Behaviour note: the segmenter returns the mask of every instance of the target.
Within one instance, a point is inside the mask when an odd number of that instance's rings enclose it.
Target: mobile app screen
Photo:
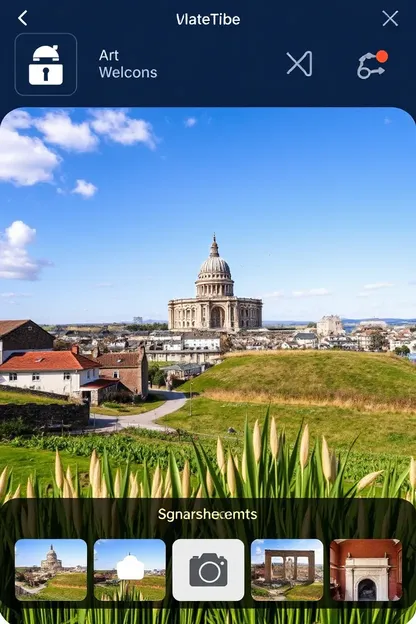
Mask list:
[[[152,623],[308,624],[403,624],[416,621],[415,529],[416,447],[412,431],[416,404],[416,277],[411,258],[416,222],[414,121],[398,108],[72,108],[20,107],[5,116],[0,127],[0,470],[1,613],[9,624],[127,624]],[[45,76],[59,89],[61,60],[50,60],[42,69],[32,57],[28,76],[35,91]],[[308,56],[300,64],[308,72]]]

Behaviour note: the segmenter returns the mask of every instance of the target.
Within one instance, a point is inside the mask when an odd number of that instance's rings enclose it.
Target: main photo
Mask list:
[[[215,471],[211,495],[235,496],[236,474],[246,483],[247,473],[255,474],[256,486],[246,496],[400,496],[415,504],[416,473],[414,428],[416,409],[416,273],[410,259],[416,223],[414,122],[404,111],[392,109],[21,109],[8,113],[0,130],[0,502],[23,496],[109,496],[108,473],[116,484],[127,469],[126,489],[118,495],[134,497],[146,494],[145,474],[151,473],[151,496],[202,496],[201,474]],[[249,612],[217,612],[201,621],[240,624],[251,621]],[[277,610],[264,615],[264,622],[296,622],[296,611]],[[339,623],[339,612],[317,610],[310,622]],[[363,622],[385,622],[385,611],[362,611]],[[287,480],[280,480],[278,470],[264,471],[265,462],[292,469]],[[172,456],[181,474],[181,491],[173,481],[170,466]],[[404,614],[398,609],[390,622],[408,622],[416,609]],[[193,444],[202,446],[208,464],[201,466]],[[22,615],[33,623],[42,617],[39,610]],[[72,608],[73,623],[87,616]],[[109,463],[107,477],[102,464],[104,453]],[[357,615],[351,606],[351,624]]]

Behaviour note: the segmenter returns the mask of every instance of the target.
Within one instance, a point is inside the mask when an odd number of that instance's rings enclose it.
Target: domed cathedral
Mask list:
[[[58,571],[62,569],[62,561],[57,558],[57,555],[53,548],[52,543],[50,549],[46,555],[46,559],[41,562],[41,569],[46,571],[53,572]]]
[[[262,328],[262,303],[260,299],[234,297],[234,281],[232,280],[230,268],[226,261],[220,257],[215,234],[214,235],[209,256],[201,266],[196,283],[196,298],[170,300],[168,306],[168,325],[170,330],[192,331],[199,330],[212,330],[234,332],[243,329],[251,329]]]

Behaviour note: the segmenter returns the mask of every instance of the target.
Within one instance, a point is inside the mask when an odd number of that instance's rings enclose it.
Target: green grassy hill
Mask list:
[[[66,573],[57,575],[48,581],[46,587],[36,594],[19,596],[19,600],[52,601],[80,601],[84,600],[87,594],[87,573]]]
[[[192,382],[192,392],[203,393],[205,397],[220,400],[258,402],[287,402],[361,406],[369,403],[374,405],[400,409],[416,409],[416,366],[404,358],[384,353],[365,353],[334,351],[278,351],[274,353],[237,354],[227,357],[224,362],[210,369]],[[189,382],[180,388],[189,391]]]
[[[66,404],[67,401],[43,396],[28,392],[27,393],[8,391],[0,391],[0,404],[6,404],[11,403],[20,405],[29,403],[36,404]]]
[[[97,599],[102,600],[108,598],[112,600],[140,600],[140,593],[143,601],[159,601],[164,599],[166,591],[166,580],[164,576],[146,576],[140,581],[129,581],[113,587],[96,585],[94,588],[94,594]]]
[[[181,409],[160,419],[159,423],[170,427],[187,430],[204,436],[226,435],[229,427],[235,428],[237,437],[241,437],[246,419],[253,425],[257,418],[261,424],[269,404],[271,415],[276,418],[279,430],[284,430],[290,442],[294,440],[301,422],[308,423],[312,438],[325,435],[331,447],[341,451],[347,449],[355,438],[359,436],[354,448],[354,466],[361,475],[363,469],[377,470],[381,464],[381,456],[386,457],[406,457],[416,454],[416,366],[405,359],[389,354],[363,353],[335,351],[326,352],[312,351],[276,352],[230,355],[223,363],[213,367],[192,381],[192,399]],[[190,382],[180,387],[185,392],[190,392]]]

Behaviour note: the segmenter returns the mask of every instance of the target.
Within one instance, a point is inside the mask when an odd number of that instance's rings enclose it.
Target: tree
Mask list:
[[[54,345],[54,350],[61,351],[65,351],[69,349],[69,345],[68,342],[65,341],[60,339],[55,339],[54,342],[53,347]]]
[[[394,351],[397,355],[402,356],[406,356],[410,354],[410,350],[408,346],[406,345],[400,345],[402,346],[397,346]]]
[[[157,371],[159,371],[159,366],[157,363],[153,362],[149,365],[148,372],[148,376],[149,382],[154,383],[154,377]]]
[[[160,323],[154,322],[156,323],[138,324],[131,324],[126,326],[126,329],[130,331],[147,331],[164,330],[168,330],[168,324],[166,323]]]
[[[316,328],[317,326],[317,324],[313,322],[309,322],[311,323],[308,323],[307,328]]]
[[[154,385],[159,386],[159,387],[165,384],[165,376],[163,372],[158,368],[155,372],[153,376],[153,381]]]
[[[384,335],[380,332],[375,332],[371,337],[370,346],[370,350],[373,351],[380,351],[387,347],[388,343]]]

